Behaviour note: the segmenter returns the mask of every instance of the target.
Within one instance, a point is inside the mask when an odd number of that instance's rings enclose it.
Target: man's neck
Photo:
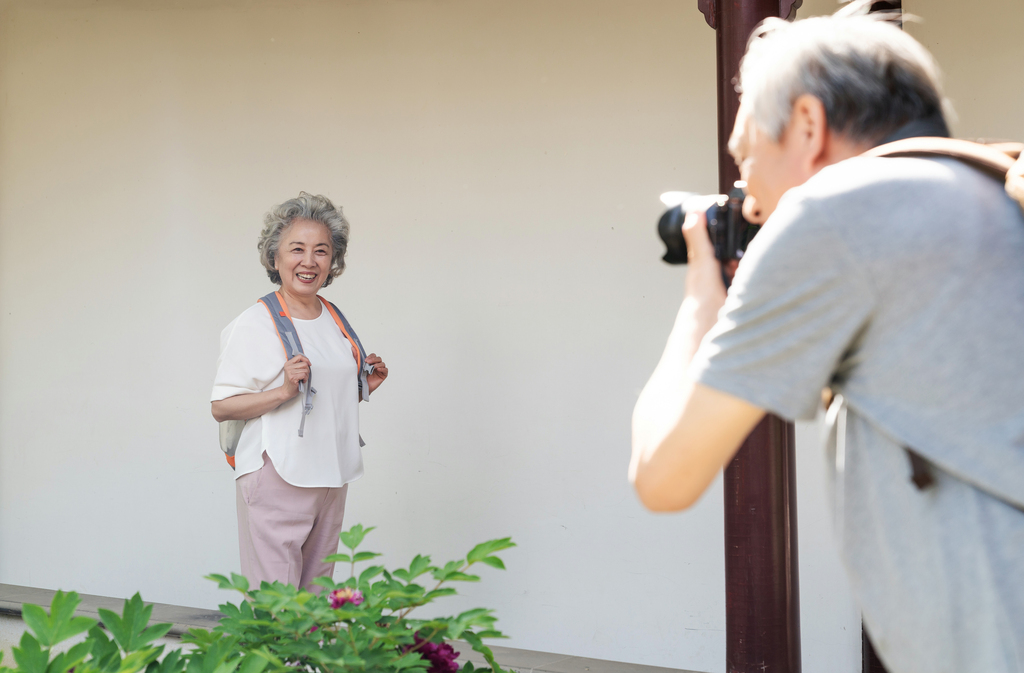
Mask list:
[[[937,112],[928,117],[909,122],[881,140],[877,145],[885,144],[913,137],[942,137],[947,138],[951,135],[949,129],[941,112]]]

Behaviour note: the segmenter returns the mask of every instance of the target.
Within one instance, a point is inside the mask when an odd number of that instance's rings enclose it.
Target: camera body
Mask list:
[[[722,196],[706,211],[708,232],[715,251],[716,258],[722,262],[741,259],[749,243],[761,227],[747,222],[742,213],[742,206],[745,198],[744,183],[738,181],[728,195]],[[662,214],[658,224],[658,233],[668,249],[662,259],[669,264],[687,264],[687,247],[682,232],[682,225],[687,213],[694,209],[687,207],[687,202],[700,195],[689,193],[671,193],[672,197],[664,196],[663,201],[667,197],[679,203]]]

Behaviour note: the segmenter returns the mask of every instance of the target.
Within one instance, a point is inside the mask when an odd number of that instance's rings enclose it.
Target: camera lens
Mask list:
[[[658,224],[658,234],[668,249],[662,260],[670,264],[685,264],[687,260],[687,250],[682,231],[682,225],[685,218],[681,206],[678,205],[667,210],[660,218]]]

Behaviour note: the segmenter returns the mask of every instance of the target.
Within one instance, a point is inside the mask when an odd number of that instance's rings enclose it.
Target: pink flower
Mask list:
[[[338,609],[350,602],[354,606],[358,606],[363,602],[364,598],[361,591],[348,588],[343,588],[332,591],[330,595],[330,601],[332,609]]]

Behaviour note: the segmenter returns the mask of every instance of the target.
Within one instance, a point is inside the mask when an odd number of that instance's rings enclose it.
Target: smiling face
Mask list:
[[[319,223],[303,219],[297,219],[281,233],[279,246],[274,259],[274,265],[281,277],[281,288],[284,293],[299,298],[310,298],[315,296],[327,278],[331,267],[333,252],[331,236],[327,227]]]

